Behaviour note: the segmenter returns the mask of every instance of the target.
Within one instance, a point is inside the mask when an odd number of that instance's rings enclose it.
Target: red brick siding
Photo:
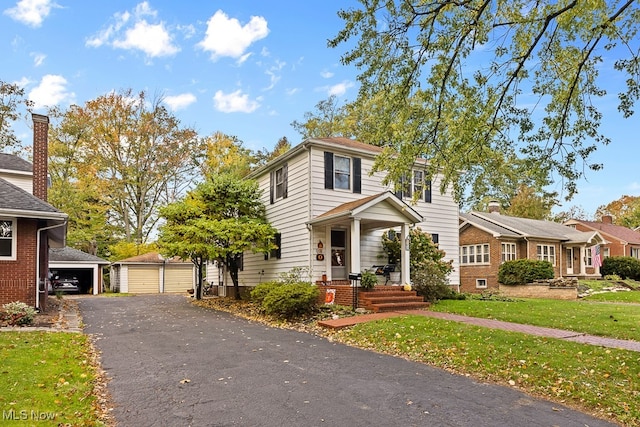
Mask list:
[[[489,244],[489,249],[490,265],[460,265],[460,292],[466,293],[481,292],[486,288],[476,288],[476,279],[486,279],[487,283],[487,289],[498,289],[497,274],[501,258],[501,242],[488,233],[475,227],[466,227],[460,234],[460,246],[480,244]]]
[[[460,234],[460,246],[483,244],[489,244],[490,261],[490,265],[460,265],[460,280],[461,282],[460,291],[466,293],[478,293],[486,290],[499,288],[498,279],[498,272],[501,262],[502,241],[494,237],[489,233],[474,227],[466,227]],[[543,241],[528,240],[528,242],[523,240],[515,241],[504,240],[505,243],[516,243],[516,255],[518,259],[526,258],[534,260],[537,259],[537,244],[551,245],[555,247],[556,260],[554,268],[554,273],[555,277],[560,276],[560,260],[564,253],[560,253],[560,244]],[[487,288],[476,288],[476,279],[486,279],[487,284]]]
[[[35,306],[36,247],[37,243],[36,237],[38,225],[38,220],[23,219],[19,218],[17,221],[17,236],[16,261],[0,261],[0,304],[17,301],[21,301],[31,306]],[[41,246],[43,246],[44,259],[41,259],[43,266],[47,266],[46,253],[46,239],[43,239]],[[45,297],[41,299],[43,309],[46,302],[46,292]],[[41,268],[41,272],[46,278],[46,268]]]

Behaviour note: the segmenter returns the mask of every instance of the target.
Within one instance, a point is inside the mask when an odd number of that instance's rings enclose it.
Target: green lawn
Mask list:
[[[534,299],[521,299],[509,301],[491,300],[465,299],[467,300],[447,300],[441,301],[431,307],[433,311],[447,312],[476,317],[487,318],[518,323],[570,330],[587,334],[640,341],[640,305],[589,301],[569,301]],[[629,294],[629,292],[615,294]]]
[[[0,407],[2,414],[0,425],[9,425],[11,421],[21,421],[21,425],[56,426],[101,426],[95,406],[94,385],[96,378],[96,372],[91,359],[91,351],[87,336],[80,334],[52,332],[11,332],[0,332]]]
[[[640,426],[640,356],[637,352],[605,348],[499,330],[495,330],[454,322],[416,316],[408,316],[357,325],[352,328],[336,332],[333,336],[338,341],[414,360],[486,381],[493,381],[579,408],[586,412],[615,419],[624,425]]]

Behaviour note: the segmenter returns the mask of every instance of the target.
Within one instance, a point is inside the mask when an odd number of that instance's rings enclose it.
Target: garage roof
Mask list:
[[[68,247],[61,248],[50,248],[49,253],[49,262],[69,262],[89,264],[101,264],[106,265],[110,264],[108,261],[93,255]]]

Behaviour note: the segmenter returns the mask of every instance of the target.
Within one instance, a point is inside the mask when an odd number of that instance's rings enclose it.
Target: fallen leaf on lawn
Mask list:
[[[187,378],[183,379],[179,382],[182,384],[190,383],[192,381],[189,379],[185,379]]]

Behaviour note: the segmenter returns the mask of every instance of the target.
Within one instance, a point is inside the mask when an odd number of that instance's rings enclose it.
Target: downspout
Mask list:
[[[36,308],[39,309],[40,307],[39,289],[40,287],[40,258],[41,236],[41,232],[67,225],[67,220],[64,220],[64,222],[60,224],[50,226],[37,229],[37,234],[36,257],[36,285],[35,296]]]

